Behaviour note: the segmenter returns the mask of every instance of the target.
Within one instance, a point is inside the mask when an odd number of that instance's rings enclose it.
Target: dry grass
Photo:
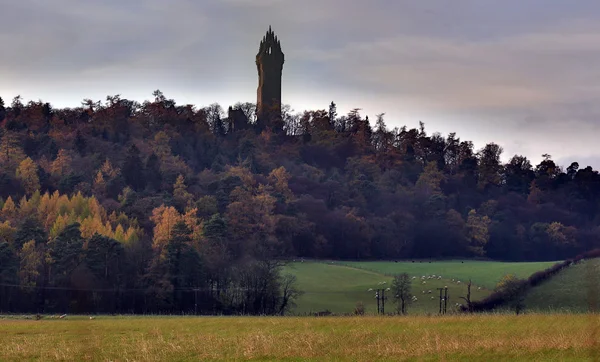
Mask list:
[[[450,361],[454,360],[509,361],[525,360],[530,361],[574,360],[591,361],[600,360],[600,343],[597,339],[600,322],[600,315],[524,315],[520,316],[494,315],[431,317],[340,317],[327,318],[295,317],[230,317],[99,317],[94,320],[70,317],[65,320],[0,320],[0,361],[41,360],[115,361],[214,360],[278,360],[299,361],[348,360],[353,361],[398,360]]]

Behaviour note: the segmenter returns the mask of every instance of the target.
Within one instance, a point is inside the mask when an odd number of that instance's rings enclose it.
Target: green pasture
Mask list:
[[[391,261],[379,262],[333,262],[336,264],[341,264],[352,267],[371,271],[387,275],[392,275],[405,272],[409,274],[418,276],[435,274],[436,275],[442,275],[446,279],[450,279],[461,280],[461,282],[466,282],[470,279],[477,285],[490,289],[494,288],[499,280],[506,274],[513,274],[521,278],[526,278],[535,272],[546,269],[557,262],[508,262],[486,261],[460,260],[441,261],[415,260],[416,261],[407,260],[395,262]]]
[[[585,312],[592,311],[600,311],[600,259],[592,259],[569,267],[563,270],[549,280],[530,290],[527,294],[524,301],[526,310],[533,311]]]
[[[418,300],[409,307],[409,314],[434,314],[439,312],[439,292],[436,288],[448,287],[449,291],[448,311],[451,312],[456,309],[456,303],[466,303],[459,297],[466,297],[468,279],[472,278],[471,300],[481,299],[489,295],[499,279],[506,274],[515,274],[521,277],[527,277],[533,273],[551,266],[554,262],[538,263],[513,263],[478,261],[459,261],[406,262],[339,262],[335,261],[321,262],[310,261],[290,263],[285,268],[284,272],[296,275],[299,288],[306,293],[298,300],[295,313],[302,314],[327,310],[340,314],[353,312],[358,301],[365,305],[367,313],[376,314],[377,306],[374,290],[391,287],[392,275],[405,272],[414,277],[412,291]],[[386,312],[393,312],[394,308],[391,291],[389,291]],[[431,280],[426,278],[433,275],[437,276]],[[442,275],[442,279],[436,278]]]

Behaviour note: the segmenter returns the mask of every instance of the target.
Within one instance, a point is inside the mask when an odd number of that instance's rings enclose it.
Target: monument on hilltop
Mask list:
[[[262,130],[268,127],[274,130],[283,130],[283,123],[281,119],[281,96],[282,74],[284,59],[284,55],[279,41],[269,25],[269,29],[260,43],[258,54],[256,56],[256,63],[258,71],[259,80],[257,92],[257,102],[256,106],[257,122],[258,129]]]

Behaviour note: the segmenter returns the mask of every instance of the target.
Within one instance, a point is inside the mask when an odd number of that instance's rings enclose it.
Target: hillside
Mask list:
[[[24,104],[18,95],[9,105],[0,101],[0,310],[76,310],[80,312],[170,312],[268,314],[279,313],[288,306],[285,291],[294,281],[283,279],[274,260],[304,258],[343,260],[385,260],[419,258],[460,258],[485,257],[492,260],[535,261],[560,260],[600,245],[600,229],[596,228],[600,210],[600,176],[595,170],[574,164],[562,171],[548,155],[536,166],[517,154],[507,163],[501,163],[502,148],[493,142],[478,150],[455,134],[427,133],[423,124],[417,129],[387,127],[382,114],[373,123],[357,109],[340,116],[333,101],[328,109],[293,114],[284,105],[281,118],[270,124],[255,124],[255,104],[239,103],[229,113],[216,103],[202,108],[180,105],[157,90],[153,99],[140,103],[112,95],[104,102],[85,99],[81,107],[60,109],[41,101]]]
[[[527,310],[534,312],[588,312],[600,309],[600,259],[591,259],[571,266],[563,270],[555,276],[538,286],[531,289],[526,295],[524,303]]]
[[[328,310],[340,314],[353,312],[357,302],[364,303],[366,312],[372,314],[376,313],[377,305],[373,290],[390,287],[393,274],[407,273],[417,278],[412,282],[412,292],[418,299],[409,308],[409,314],[437,314],[439,307],[439,293],[435,288],[449,287],[449,311],[456,310],[455,303],[466,303],[459,297],[466,297],[468,276],[472,276],[472,301],[478,300],[488,296],[499,279],[506,274],[513,274],[526,277],[549,266],[554,263],[514,263],[467,261],[449,261],[426,263],[414,263],[362,262],[358,263],[330,261],[326,262],[300,262],[290,263],[283,271],[297,276],[298,286],[305,293],[297,301],[297,307],[291,312],[301,314]],[[391,300],[393,296],[389,291],[386,312],[394,312],[395,308]],[[422,280],[421,277],[436,275],[436,278]],[[443,278],[438,280],[439,275]]]

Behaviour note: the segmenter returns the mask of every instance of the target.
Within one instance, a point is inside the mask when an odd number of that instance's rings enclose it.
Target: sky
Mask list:
[[[382,112],[389,127],[418,127],[419,121],[425,122],[426,132],[455,133],[463,140],[472,140],[477,149],[492,141],[504,147],[503,161],[516,154],[527,156],[535,166],[545,153],[565,167],[574,161],[600,169],[600,149],[595,143],[600,135],[600,4],[597,0],[532,0],[510,1],[484,0],[207,0],[4,0],[0,6],[3,19],[0,23],[0,95],[8,104],[14,96],[21,95],[25,101],[40,99],[57,107],[77,107],[84,98],[104,101],[107,95],[119,94],[124,98],[140,101],[151,99],[156,88],[180,104],[192,104],[202,107],[217,102],[225,108],[237,102],[256,102],[257,73],[254,60],[261,40],[270,24],[278,37],[285,55],[281,101],[296,111],[324,109],[334,100],[340,114],[358,108],[373,121]]]

